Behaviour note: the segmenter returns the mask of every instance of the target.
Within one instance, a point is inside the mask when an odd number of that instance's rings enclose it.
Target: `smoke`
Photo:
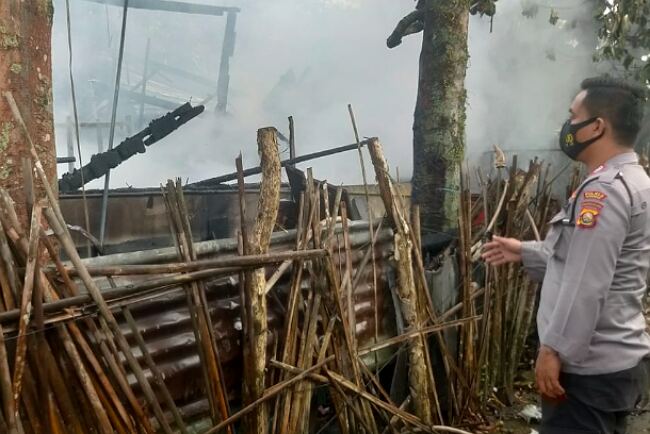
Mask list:
[[[596,65],[592,59],[597,42],[591,5],[583,0],[527,1],[499,1],[491,32],[489,20],[473,18],[470,23],[469,45],[471,58],[466,81],[469,102],[467,128],[468,157],[471,162],[484,165],[492,161],[492,145],[497,144],[511,156],[516,153],[525,165],[530,158],[537,156],[558,168],[567,160],[559,150],[557,139],[559,128],[568,116],[568,108],[583,79],[595,75],[607,65]]]
[[[298,155],[355,142],[346,104],[352,103],[362,136],[379,136],[393,171],[399,168],[402,179],[409,179],[412,167],[412,118],[417,90],[420,35],[410,36],[396,49],[388,50],[384,42],[398,21],[416,6],[412,0],[247,0],[193,1],[197,3],[239,7],[234,55],[230,62],[230,89],[227,115],[215,111],[216,99],[206,102],[206,112],[148,149],[146,155],[137,155],[113,171],[111,188],[154,186],[173,176],[195,181],[234,171],[234,158],[242,151],[245,166],[257,166],[256,129],[272,125],[288,136],[287,116],[294,116]],[[470,63],[467,79],[468,100],[467,157],[474,163],[490,157],[485,152],[496,142],[506,149],[545,149],[554,147],[556,132],[580,80],[595,70],[591,58],[594,42],[590,12],[582,0],[556,0],[559,22],[550,25],[551,8],[538,4],[536,16],[525,18],[521,11],[534,3],[511,0],[500,0],[491,32],[488,18],[470,18]],[[147,94],[162,97],[179,105],[186,100],[199,103],[215,93],[216,89],[226,17],[191,15],[129,9],[121,89],[139,93],[149,44],[149,71],[162,67],[148,83]],[[109,121],[121,22],[122,8],[83,1],[71,1],[74,67],[80,122]],[[56,0],[53,36],[54,109],[59,157],[67,154],[66,119],[72,112],[67,62],[68,56],[64,0]],[[299,165],[302,169],[313,165],[315,177],[337,184],[361,182],[358,155],[353,151]],[[122,94],[119,99],[115,145],[129,134],[128,120],[139,131],[140,103]],[[82,129],[82,150],[84,163],[98,150],[96,129]],[[143,118],[145,123],[169,110],[146,105]],[[109,132],[102,128],[100,135],[105,149]],[[281,143],[284,158],[288,158],[287,146]],[[96,180],[91,187],[104,185]]]

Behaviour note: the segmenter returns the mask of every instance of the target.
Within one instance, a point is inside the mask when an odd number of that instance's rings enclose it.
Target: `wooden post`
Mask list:
[[[245,252],[252,254],[261,254],[267,252],[270,244],[271,235],[275,226],[279,207],[281,175],[281,167],[277,141],[277,132],[275,128],[269,127],[258,130],[258,151],[260,155],[263,176],[261,185],[256,222],[250,233],[244,241],[246,245]],[[245,296],[249,314],[247,335],[245,339],[245,344],[250,346],[250,362],[245,373],[246,404],[256,401],[262,397],[265,386],[266,351],[267,341],[267,309],[265,293],[266,280],[263,268],[246,272],[245,285]],[[263,403],[253,411],[246,424],[246,432],[250,434],[263,434],[267,432],[267,406]]]
[[[392,184],[389,176],[388,165],[384,157],[381,145],[377,139],[372,139],[369,144],[369,149],[381,194],[388,216],[395,234],[395,255],[397,262],[397,271],[398,275],[397,290],[401,305],[406,327],[406,332],[422,328],[421,311],[418,307],[418,301],[412,264],[412,239],[410,234],[411,230],[403,213],[394,201]],[[433,420],[432,407],[430,400],[431,388],[426,362],[425,346],[422,337],[418,337],[411,340],[409,344],[409,382],[416,414],[425,424],[431,424]]]
[[[0,95],[10,91],[15,97],[16,102],[24,114],[24,121],[31,134],[37,142],[37,151],[48,179],[54,181],[51,188],[56,189],[56,161],[52,112],[51,67],[51,29],[53,8],[51,0],[25,2],[20,0],[2,0],[0,4]],[[22,158],[30,156],[30,145],[21,133],[21,128],[14,118],[9,104],[2,97],[0,104],[0,186],[7,190],[16,203],[17,211],[22,227],[29,227],[23,187],[24,183],[21,167]],[[36,182],[36,197],[42,197],[41,183]]]

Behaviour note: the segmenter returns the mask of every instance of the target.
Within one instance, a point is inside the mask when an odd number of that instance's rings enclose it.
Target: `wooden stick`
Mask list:
[[[281,177],[281,168],[277,140],[277,132],[275,128],[263,128],[258,131],[258,151],[260,155],[263,174],[261,183],[256,222],[250,235],[243,241],[247,244],[246,253],[262,254],[267,252],[269,247],[278,212]],[[267,337],[267,311],[265,290],[266,282],[264,271],[259,269],[246,272],[245,284],[246,302],[250,316],[248,335],[245,340],[246,344],[250,345],[250,355],[251,362],[244,376],[246,386],[248,402],[256,401],[263,396],[265,385],[266,349]],[[268,430],[266,404],[261,404],[246,423],[246,432],[250,434],[265,434]]]
[[[226,400],[217,364],[215,350],[209,328],[208,317],[205,304],[199,294],[199,286],[193,281],[187,288],[187,301],[202,369],[206,385],[206,391],[210,407],[211,417],[214,424],[227,417],[228,412]],[[179,179],[176,184],[170,179],[167,184],[167,205],[172,224],[171,229],[177,240],[178,256],[186,261],[196,260],[189,222],[185,220],[186,212]]]
[[[249,413],[265,402],[277,395],[289,387],[300,381],[319,370],[327,363],[331,361],[335,357],[331,356],[322,362],[317,364],[288,380],[272,386],[265,390],[263,396],[254,402],[246,406],[232,415],[227,419],[202,434],[214,434],[222,430],[226,427],[231,425],[242,417]]]
[[[297,332],[303,274],[303,262],[299,260],[294,262],[292,270],[292,277],[286,310],[287,314],[285,318],[282,334],[284,338],[284,343],[281,360],[287,363],[293,360],[297,345]],[[305,247],[308,243],[310,234],[308,218],[313,218],[313,212],[314,210],[305,205],[305,193],[301,192],[299,200],[295,247],[297,251]],[[279,431],[282,434],[288,430],[289,426],[290,409],[292,398],[292,390],[290,389],[283,394],[282,399],[277,399],[274,414],[274,421],[277,420]],[[281,375],[281,379],[287,377]]]
[[[419,336],[423,336],[453,327],[459,327],[470,321],[477,321],[481,319],[483,315],[476,315],[471,317],[450,321],[446,323],[439,323],[433,326],[424,327],[418,330],[413,330],[395,337],[389,338],[365,348],[360,349],[358,353],[361,356],[407,341]]]
[[[143,357],[153,376],[154,380],[158,387],[168,408],[171,412],[177,427],[182,434],[187,434],[188,432],[178,409],[168,389],[165,384],[163,375],[156,365],[146,345],[145,341],[140,332],[129,308],[127,307],[123,307],[122,312],[142,353]]]
[[[265,294],[269,295],[269,293],[274,287],[282,276],[290,269],[293,263],[293,260],[285,260],[276,270],[267,281],[265,287]]]
[[[0,310],[4,311],[8,309],[13,309],[14,305],[13,300],[14,296],[12,290],[7,271],[6,272],[4,261],[0,260],[0,288],[1,292],[0,305]],[[0,224],[0,231],[2,230],[1,223]],[[8,303],[11,303],[11,307],[9,307]]]
[[[87,273],[75,247],[66,225],[56,197],[46,175],[32,139],[22,117],[11,92],[5,92],[4,95],[16,120],[19,124],[30,146],[30,151],[37,175],[40,179],[51,207],[46,212],[47,219],[76,268],[82,269],[80,276],[90,294],[98,305],[101,314],[110,326],[116,337],[120,347],[136,376],[146,381],[141,372],[137,372],[139,366],[130,351],[130,347],[124,338],[119,327],[91,276]],[[106,415],[99,405],[98,414],[101,420],[107,421]],[[102,432],[108,432],[108,426],[101,425]]]
[[[439,425],[432,425],[424,424],[419,418],[404,411],[394,406],[384,402],[373,395],[365,391],[360,389],[348,380],[336,373],[326,369],[326,374],[330,379],[330,381],[336,381],[344,388],[352,392],[357,394],[371,403],[384,410],[394,415],[425,432],[434,434],[438,431],[448,432],[458,434],[473,434],[463,430],[451,427]]]
[[[17,415],[15,396],[13,392],[13,388],[4,338],[1,326],[0,327],[0,390],[2,398],[4,414],[4,418],[6,422],[9,434],[18,434],[16,414]]]
[[[356,318],[354,292],[354,288],[352,285],[352,266],[351,251],[348,227],[347,214],[347,208],[344,201],[341,204],[341,214],[343,231],[345,268],[345,274],[348,278],[347,283],[346,295],[347,307],[347,315],[348,325],[352,331],[350,335],[352,339],[352,346],[353,350],[357,351],[356,328]]]
[[[95,338],[101,352],[122,391],[131,405],[136,420],[138,420],[145,432],[153,432],[149,420],[135,396],[123,371],[116,361],[117,351],[111,352],[106,342],[107,338],[104,331],[99,329],[92,319],[88,318],[83,321]],[[120,415],[121,421],[127,431],[131,432],[135,431],[131,418],[109,381],[85,338],[75,323],[70,323],[68,329],[84,354],[95,372],[99,383],[104,388],[104,393],[111,401],[111,405],[115,407],[116,413]],[[61,278],[67,291],[61,295],[78,295],[79,291],[77,285],[70,277],[60,259],[57,251],[47,237],[43,229],[40,236]],[[57,299],[58,294],[49,290],[51,299]],[[41,280],[45,281],[44,275]]]
[[[117,287],[114,289],[103,293],[106,302],[113,302],[117,300],[128,300],[133,297],[143,294],[149,294],[147,291],[158,292],[162,292],[166,290],[170,287],[174,287],[198,280],[219,276],[226,276],[235,274],[241,270],[238,268],[216,269],[197,271],[185,274],[178,274],[171,276],[148,280],[141,282]],[[94,308],[98,307],[90,294],[80,294],[64,298],[51,302],[44,303],[43,307],[44,313],[58,314],[63,312],[67,309],[80,307],[89,304]],[[0,313],[0,324],[6,324],[16,320],[20,317],[20,309],[15,309],[7,312]],[[46,323],[51,323],[56,321],[46,321]]]
[[[383,434],[387,434],[390,428],[394,433],[397,433],[396,429],[394,425],[400,420],[398,416],[393,415],[389,421],[389,423],[382,433]],[[411,403],[412,399],[410,395],[411,394],[409,394],[398,408],[401,410],[405,410],[406,407]]]
[[[376,342],[378,339],[378,308],[377,277],[378,275],[375,255],[374,242],[375,237],[372,210],[370,202],[370,197],[365,166],[358,129],[354,112],[351,104],[348,104],[348,109],[356,140],[358,147],[359,162],[361,168],[364,191],[368,212],[368,220],[369,224],[368,228],[371,236],[371,255],[373,275],[373,289],[374,311],[375,330],[374,337]]]
[[[540,234],[534,219],[529,209],[525,209],[525,214],[529,222],[534,235],[536,241],[540,241],[541,239]]]
[[[99,400],[82,363],[78,360],[79,356],[71,342],[70,338],[65,329],[57,329],[57,333],[64,344],[64,348],[76,367],[77,374],[91,405],[94,405],[96,414],[101,425],[106,425],[106,420],[103,414],[103,408],[98,406]],[[6,222],[7,225],[14,225],[18,230],[11,229],[10,234],[15,245],[16,252],[23,255],[27,253],[29,249],[28,242],[20,234],[19,223],[11,202],[4,196],[4,210],[13,222]],[[65,396],[65,388],[58,383],[59,376],[58,371],[52,359],[49,365],[45,366],[52,370],[51,377],[54,385],[57,389],[57,394],[69,414],[75,413],[71,406],[66,403],[70,400]],[[52,300],[56,295],[42,271],[39,267],[36,272],[37,285],[44,289],[44,296],[46,300]],[[58,257],[52,253],[53,248],[47,238],[43,238],[44,245],[48,248],[51,256]],[[50,351],[48,347],[43,355],[48,356]],[[116,399],[116,406],[119,408],[120,403]],[[70,324],[70,329],[77,326],[74,324]],[[101,369],[97,372],[101,378]],[[43,234],[43,228],[39,229]],[[74,427],[74,423],[70,428]]]
[[[46,210],[46,216],[51,227],[61,244],[79,272],[79,275],[91,296],[97,304],[101,316],[105,319],[115,338],[118,346],[125,357],[133,373],[140,384],[145,395],[152,406],[160,423],[162,429],[166,432],[171,433],[171,429],[167,423],[155,397],[155,395],[138,362],[131,352],[130,346],[126,340],[119,326],[95,282],[86,270],[77,252],[72,240],[53,210],[57,209],[58,205],[51,203],[52,209]]]
[[[323,249],[315,249],[313,250],[293,251],[273,252],[261,254],[242,256],[238,256],[227,258],[221,258],[164,264],[111,266],[103,267],[88,267],[88,272],[93,276],[145,275],[158,274],[184,273],[193,271],[211,269],[237,267],[259,267],[301,259],[307,260],[321,257],[328,253]],[[76,269],[70,267],[65,270],[72,276],[78,275]]]
[[[418,308],[412,264],[412,240],[409,225],[395,203],[388,173],[388,167],[380,144],[377,139],[372,139],[369,145],[369,149],[383,201],[392,226],[395,232],[396,258],[398,262],[398,291],[407,330],[420,329],[422,322]],[[416,413],[425,425],[431,425],[433,420],[432,408],[430,398],[432,391],[425,361],[424,340],[419,336],[411,341],[409,351],[409,359],[410,363],[409,378]]]
[[[288,364],[279,361],[274,359],[269,360],[269,365],[283,370],[289,373],[296,375],[301,374],[304,370]],[[307,375],[305,379],[311,380],[318,383],[325,384],[329,384],[328,378],[320,374],[312,373]]]
[[[18,297],[20,285],[13,256],[8,243],[2,221],[0,219],[0,256],[4,263],[4,269],[7,275],[7,279],[11,292],[9,293],[3,286],[3,294],[5,306],[8,311],[16,307],[14,298]],[[0,196],[3,191],[4,190],[0,190]]]
[[[14,401],[19,401],[21,393],[22,381],[26,360],[25,356],[27,348],[27,329],[30,319],[32,304],[32,293],[34,286],[34,278],[39,258],[38,245],[39,247],[40,225],[40,219],[42,215],[42,208],[39,206],[35,206],[32,212],[29,246],[27,260],[27,264],[20,311],[20,316],[14,368],[13,384],[14,396]]]

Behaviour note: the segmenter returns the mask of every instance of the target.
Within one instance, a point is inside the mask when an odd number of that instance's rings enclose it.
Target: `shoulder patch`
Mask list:
[[[595,200],[600,201],[604,200],[607,196],[606,194],[600,191],[585,191],[583,196],[585,200]]]
[[[587,229],[596,227],[598,216],[600,213],[599,207],[583,205],[576,223],[578,227]]]

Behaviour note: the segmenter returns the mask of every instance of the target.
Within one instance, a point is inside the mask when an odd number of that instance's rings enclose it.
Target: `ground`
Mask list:
[[[538,396],[534,391],[532,379],[533,373],[529,371],[521,374],[521,379],[516,396],[516,404],[511,407],[505,408],[501,415],[503,422],[502,427],[495,433],[508,434],[530,434],[532,429],[537,429],[537,423],[529,423],[522,418],[519,414],[527,404],[538,404]],[[643,434],[650,433],[650,406],[645,411],[641,411],[636,413],[630,417],[629,425],[627,434]]]
[[[646,411],[642,413],[633,415],[630,419],[630,422],[628,430],[628,434],[641,434],[650,433],[650,411]],[[504,434],[530,434],[532,429],[537,427],[533,424],[529,424],[522,420],[513,418],[512,420],[506,420],[503,427],[500,432]]]

